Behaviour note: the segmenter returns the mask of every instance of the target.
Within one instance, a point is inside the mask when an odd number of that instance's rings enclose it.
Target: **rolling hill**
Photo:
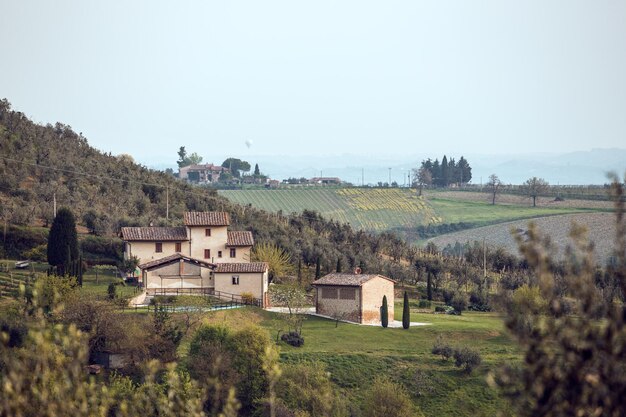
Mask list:
[[[564,214],[583,213],[587,211],[574,207],[530,207],[526,205],[492,205],[485,202],[465,200],[453,198],[439,198],[437,194],[427,197],[418,197],[413,189],[401,188],[349,188],[311,187],[270,190],[223,190],[218,193],[234,202],[274,212],[291,213],[306,210],[316,210],[329,219],[344,223],[348,223],[355,228],[375,232],[393,230],[410,237],[414,240],[420,238],[419,234],[424,234],[426,228],[438,229],[431,233],[440,234],[455,228],[470,228],[517,220]],[[456,225],[448,228],[444,225]]]

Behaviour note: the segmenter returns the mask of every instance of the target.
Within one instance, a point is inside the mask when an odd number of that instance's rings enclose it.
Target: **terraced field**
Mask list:
[[[342,222],[350,223],[353,227],[371,231],[380,231],[396,229],[403,230],[415,228],[420,226],[456,223],[462,222],[475,227],[521,219],[582,212],[588,211],[573,207],[530,207],[526,205],[491,205],[484,202],[454,199],[445,195],[433,194],[429,197],[418,197],[414,190],[395,188],[373,189],[365,188],[323,188],[300,188],[269,190],[223,190],[220,194],[235,202],[274,212],[281,211],[286,214],[306,210],[316,210],[327,218]]]
[[[382,231],[397,227],[408,227],[440,222],[442,220],[436,216],[431,206],[422,198],[417,197],[412,191],[400,189],[369,189],[347,188],[343,189],[321,188],[257,190],[225,190],[218,193],[239,204],[247,205],[273,212],[298,213],[304,210],[316,210],[326,217],[344,223],[348,223],[357,228],[373,231]]]

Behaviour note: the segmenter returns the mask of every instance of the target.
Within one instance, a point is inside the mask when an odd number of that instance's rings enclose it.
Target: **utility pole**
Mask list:
[[[57,211],[56,194],[57,193],[53,193],[53,214],[56,219]]]
[[[391,168],[392,170],[391,166],[389,169],[388,167],[389,173],[389,179],[388,183],[390,187],[391,185]]]
[[[169,220],[169,186],[166,186],[166,219]]]
[[[362,186],[364,186],[364,168],[362,168],[362,177],[361,175],[362,182]]]

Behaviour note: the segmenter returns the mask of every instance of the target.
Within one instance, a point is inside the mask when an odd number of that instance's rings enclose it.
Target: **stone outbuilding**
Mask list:
[[[391,323],[394,319],[394,280],[378,274],[367,274],[331,273],[313,282],[316,294],[316,313],[322,315],[363,324],[381,324],[381,311],[383,296],[387,296],[388,308],[388,318]]]

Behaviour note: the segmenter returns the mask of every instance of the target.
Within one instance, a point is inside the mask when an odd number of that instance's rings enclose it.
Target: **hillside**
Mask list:
[[[121,226],[170,225],[182,224],[183,211],[228,211],[231,216],[231,230],[252,230],[257,242],[269,242],[277,244],[289,253],[294,265],[313,266],[319,261],[322,272],[334,270],[339,262],[346,269],[357,265],[399,277],[413,275],[412,269],[399,265],[393,266],[381,256],[394,248],[395,253],[406,253],[409,249],[406,244],[390,235],[374,236],[322,218],[312,211],[292,216],[279,216],[254,208],[243,207],[217,195],[214,190],[190,186],[163,172],[152,170],[135,163],[130,155],[114,156],[91,147],[86,138],[61,123],[42,125],[32,122],[23,113],[12,110],[8,100],[1,100],[0,105],[0,218],[6,226],[0,256],[25,257],[30,245],[42,245],[53,216],[53,201],[55,197],[59,207],[66,206],[72,210],[80,224],[90,230],[92,234],[111,237],[116,236]],[[21,233],[6,233],[38,226],[37,240]]]
[[[491,205],[485,202],[457,198],[448,194],[430,193],[423,197],[418,197],[414,190],[403,188],[319,188],[296,188],[272,190],[222,190],[219,194],[235,202],[269,211],[286,213],[299,212],[303,210],[316,210],[325,217],[341,223],[348,223],[355,228],[374,232],[395,231],[413,241],[420,240],[430,235],[442,234],[453,230],[470,228],[511,221],[563,214],[580,213],[585,211],[573,206],[543,206],[534,208],[524,204]]]
[[[565,248],[570,242],[569,231],[573,223],[583,226],[587,229],[589,239],[594,242],[594,252],[599,263],[604,264],[613,253],[614,237],[616,232],[615,215],[611,213],[590,213],[586,214],[570,214],[538,218],[533,220],[541,231],[549,235],[558,252],[556,256],[562,260]],[[457,242],[462,244],[485,240],[488,246],[494,248],[502,248],[511,253],[518,253],[518,248],[514,235],[524,233],[528,227],[527,221],[514,221],[468,230],[455,232],[436,237],[428,241],[435,243],[440,249],[449,245],[454,246]]]

